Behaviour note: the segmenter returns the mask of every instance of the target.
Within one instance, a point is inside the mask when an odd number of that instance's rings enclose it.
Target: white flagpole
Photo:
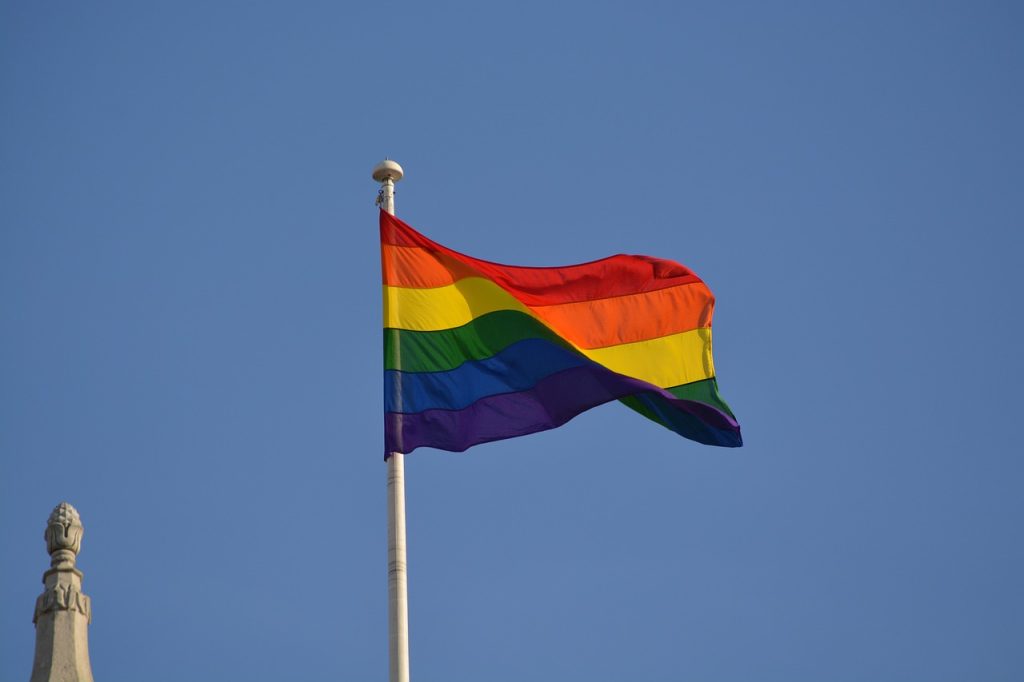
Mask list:
[[[404,465],[404,453],[392,452],[387,457],[388,552],[389,638],[389,660],[390,682],[409,682],[408,604]],[[394,184],[402,178],[404,173],[400,165],[390,160],[385,160],[374,168],[372,176],[381,186],[378,202],[382,209],[394,216]]]

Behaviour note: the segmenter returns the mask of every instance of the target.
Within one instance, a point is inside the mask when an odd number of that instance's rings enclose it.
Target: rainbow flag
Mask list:
[[[458,452],[480,443],[524,435],[560,426],[585,410],[616,399],[680,435],[705,444],[732,447],[743,445],[737,420],[718,392],[711,351],[712,292],[693,272],[676,262],[644,256],[618,255],[588,263],[559,267],[516,267],[476,259],[437,244],[390,214],[380,211],[384,311],[385,451],[407,453],[424,446]]]

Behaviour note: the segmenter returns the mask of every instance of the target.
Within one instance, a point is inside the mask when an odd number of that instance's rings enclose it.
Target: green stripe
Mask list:
[[[529,338],[540,338],[549,340],[567,348],[573,347],[532,316],[516,311],[505,310],[490,313],[477,318],[460,327],[436,331],[415,331],[384,328],[384,370],[400,370],[404,372],[426,372],[451,370],[468,361],[489,358],[515,342]]]
[[[516,342],[530,338],[546,339],[578,353],[572,346],[535,318],[522,312],[505,310],[486,314],[460,327],[436,331],[415,331],[386,328],[384,332],[384,370],[400,370],[404,372],[430,372],[451,370],[467,362],[489,358]],[[732,411],[719,394],[716,378],[711,378],[666,389],[671,393],[680,398],[706,403],[733,417]],[[635,398],[629,397],[620,401],[654,421],[661,423],[650,410]]]
[[[684,399],[705,403],[735,418],[727,403],[721,397],[718,391],[717,381],[714,377],[705,380],[697,381],[666,389],[675,396]],[[636,397],[630,396],[619,400],[624,404],[639,413],[657,423],[664,425],[660,419]]]
[[[727,414],[735,419],[735,416],[726,402],[719,394],[717,380],[713,377],[709,379],[689,383],[666,389],[679,398],[701,402],[712,406]]]

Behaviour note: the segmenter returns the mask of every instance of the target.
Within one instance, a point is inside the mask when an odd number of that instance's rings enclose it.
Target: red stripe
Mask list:
[[[527,305],[539,306],[599,299],[647,292],[701,281],[691,270],[675,262],[646,256],[620,254],[588,263],[558,267],[529,267],[504,265],[470,257],[433,242],[396,217],[381,210],[380,217],[381,243],[399,246],[413,246],[438,255],[442,263],[451,259],[491,280],[514,295]],[[385,265],[385,275],[389,278]]]

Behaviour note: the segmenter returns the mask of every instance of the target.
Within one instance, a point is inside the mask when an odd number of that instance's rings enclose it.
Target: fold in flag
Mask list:
[[[718,392],[711,352],[712,292],[693,272],[676,262],[644,256],[618,255],[588,263],[559,267],[523,267],[503,265],[469,257],[437,244],[383,210],[380,215],[384,306],[385,452],[408,453],[423,446],[458,452],[477,444],[546,430],[562,425],[585,410],[616,399],[654,421],[687,438],[710,445],[737,447],[743,445],[738,422]]]

